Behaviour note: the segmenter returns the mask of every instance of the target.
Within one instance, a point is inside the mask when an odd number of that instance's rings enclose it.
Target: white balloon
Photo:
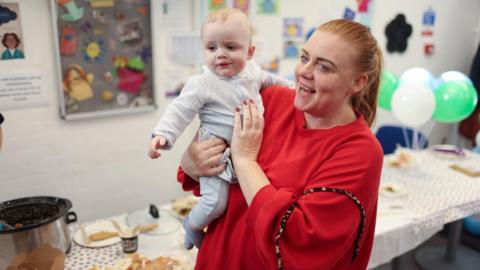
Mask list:
[[[399,121],[404,124],[411,127],[417,127],[427,122],[431,117],[435,109],[435,97],[432,90],[423,84],[406,84],[404,85],[400,85],[394,93],[392,97],[392,112]]]
[[[435,88],[437,84],[436,80],[432,73],[426,69],[421,67],[415,67],[407,70],[400,76],[399,81],[399,85],[414,84],[422,84],[426,86],[431,89]]]
[[[470,78],[464,74],[458,71],[448,71],[441,74],[438,79],[439,83],[439,85],[445,82],[452,81],[464,81],[472,85],[474,85],[473,84]]]

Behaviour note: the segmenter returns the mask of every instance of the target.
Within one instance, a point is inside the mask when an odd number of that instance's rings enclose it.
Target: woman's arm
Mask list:
[[[248,205],[249,205],[259,190],[270,184],[268,179],[263,171],[260,167],[257,161],[258,154],[262,140],[264,121],[262,114],[257,109],[253,101],[243,101],[242,107],[243,115],[240,115],[239,108],[235,112],[235,118],[231,149],[232,149],[232,159],[241,189]]]
[[[320,166],[312,175],[301,195],[288,186],[280,187],[268,185],[259,190],[249,205],[246,224],[254,231],[256,247],[268,269],[275,269],[280,258],[276,251],[280,250],[281,260],[285,269],[346,269],[346,265],[351,265],[351,269],[365,269],[370,251],[374,233],[375,213],[380,175],[383,156],[380,149],[373,147],[371,142],[363,140],[356,140],[338,149],[332,157],[325,161],[306,158],[304,163],[315,162]],[[289,176],[299,174],[304,170],[303,166],[289,168],[293,171]],[[287,181],[292,183],[296,179],[286,180],[280,175],[278,181]],[[359,247],[359,253],[355,251]]]
[[[196,135],[182,156],[180,165],[183,171],[184,172],[193,179],[198,181],[199,176],[215,176],[222,172],[225,168],[225,164],[218,164],[226,147],[226,142],[218,138],[208,140],[201,142],[197,142],[197,135]]]

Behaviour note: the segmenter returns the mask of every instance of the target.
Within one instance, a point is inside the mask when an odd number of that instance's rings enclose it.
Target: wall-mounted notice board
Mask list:
[[[106,116],[150,110],[155,108],[152,48],[151,13],[149,0],[51,0],[52,17],[56,48],[58,72],[58,86],[60,94],[60,114],[66,120]]]

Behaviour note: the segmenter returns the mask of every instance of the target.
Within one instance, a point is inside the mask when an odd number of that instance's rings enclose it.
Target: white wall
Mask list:
[[[451,0],[438,1],[430,0],[419,1],[407,0],[400,4],[396,1],[375,1],[375,17],[372,29],[380,44],[385,48],[386,40],[384,33],[385,26],[396,14],[401,13],[405,14],[409,23],[413,25],[413,32],[408,42],[408,50],[403,54],[392,54],[384,53],[385,59],[385,68],[394,73],[400,75],[406,70],[412,67],[419,66],[428,69],[436,76],[446,71],[453,70],[461,71],[468,75],[479,42],[480,10],[480,0],[465,0],[461,1]],[[430,121],[419,129],[429,136],[431,143],[457,143],[457,125],[449,125]],[[435,53],[431,56],[424,56],[423,51],[423,45],[426,38],[421,36],[422,25],[421,25],[423,13],[428,7],[432,7],[436,12],[436,16],[433,37],[428,40],[435,44]],[[387,123],[398,123],[392,113],[380,108],[375,128]]]
[[[0,62],[0,73],[27,66],[40,68],[46,77],[50,104],[46,107],[17,110],[2,111],[6,119],[4,126],[4,147],[0,154],[0,201],[31,195],[54,195],[68,198],[73,201],[75,210],[82,221],[90,220],[140,208],[151,202],[165,203],[182,193],[175,180],[176,169],[180,155],[193,134],[193,129],[188,130],[177,143],[174,150],[165,154],[160,160],[150,161],[146,155],[149,131],[159,118],[168,101],[163,98],[163,92],[157,88],[159,109],[153,112],[115,117],[68,122],[61,120],[58,111],[58,91],[56,87],[56,78],[49,0],[18,0],[22,14],[25,46],[29,65],[16,61]],[[384,26],[398,13],[403,12],[414,28],[407,52],[401,55],[385,54],[386,69],[398,74],[413,66],[424,66],[437,75],[445,70],[457,70],[468,72],[479,38],[478,30],[480,2],[476,0],[413,1],[376,0],[372,28],[382,47],[385,48]],[[281,15],[306,17],[306,26],[312,26],[341,15],[346,4],[352,7],[354,0],[342,1],[284,0]],[[423,56],[421,38],[419,34],[422,13],[430,4],[437,12],[435,31],[436,54],[429,58]],[[281,21],[278,17],[253,16],[253,20],[259,34],[267,37],[275,54],[282,54]],[[154,11],[155,67],[171,66],[166,59],[165,48],[165,35],[158,26],[158,1],[152,1]],[[433,131],[434,140],[441,141],[449,128],[438,124],[441,129]],[[377,124],[395,121],[389,112],[381,112]],[[296,61],[286,61],[282,66],[281,74],[289,74]],[[156,76],[157,85],[167,78],[160,72]]]
[[[83,221],[109,216],[144,207],[149,203],[165,203],[182,193],[180,187],[176,183],[176,170],[180,156],[193,134],[191,129],[187,130],[177,143],[174,149],[155,161],[150,160],[146,154],[150,131],[160,117],[161,113],[168,101],[163,96],[163,91],[157,90],[157,98],[160,109],[153,112],[98,119],[71,121],[66,122],[59,117],[58,91],[56,82],[55,61],[49,0],[19,0],[20,8],[23,18],[24,41],[27,61],[0,61],[0,73],[32,66],[41,69],[46,77],[46,87],[49,93],[50,106],[29,109],[1,111],[6,120],[2,126],[4,133],[4,143],[0,156],[0,201],[26,196],[39,195],[51,195],[69,198],[74,203],[74,209]],[[154,51],[156,66],[166,65],[165,40],[164,33],[157,27],[159,16],[154,13],[154,38],[156,42]],[[156,76],[157,85],[166,78],[161,73]],[[154,10],[162,10],[154,5]]]
[[[385,69],[399,76],[407,69],[417,66],[423,67],[429,70],[436,76],[446,71],[455,70],[468,74],[480,37],[480,0],[445,0],[441,1],[427,0],[406,0],[401,2],[393,0],[373,0],[373,8],[372,31],[384,52],[384,64]],[[280,9],[280,15],[287,17],[304,17],[306,30],[312,27],[317,26],[329,20],[341,17],[346,6],[356,11],[356,1],[352,0],[336,1],[320,1],[302,0],[292,1],[284,0]],[[413,28],[413,32],[408,41],[408,48],[403,54],[398,53],[390,54],[386,52],[386,44],[385,27],[398,13],[403,13]],[[270,42],[272,52],[276,55],[282,55],[283,36],[281,31],[283,23],[281,17],[253,15],[254,26],[258,35],[265,36]],[[428,40],[435,44],[435,55],[426,57],[423,52],[423,44],[427,39],[421,36],[423,11],[432,6],[436,13],[435,26],[433,27],[434,35]],[[441,143],[448,139],[451,133],[457,131],[451,125],[429,122],[420,128],[423,132],[429,134],[431,143]],[[391,113],[379,107],[378,116],[373,130],[384,124],[400,124]],[[282,60],[280,67],[280,73],[285,76],[292,75],[296,60]]]

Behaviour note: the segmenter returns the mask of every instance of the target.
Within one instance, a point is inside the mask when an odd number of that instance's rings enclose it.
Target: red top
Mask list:
[[[261,91],[265,108],[265,125],[262,146],[258,157],[258,161],[271,183],[257,192],[249,208],[238,184],[231,185],[228,204],[225,214],[210,224],[197,258],[196,269],[278,269],[274,240],[279,230],[281,220],[288,208],[295,202],[296,206],[286,221],[283,232],[279,239],[280,251],[284,269],[288,270],[293,269],[366,269],[370,255],[374,234],[379,183],[383,158],[381,147],[361,115],[353,123],[328,129],[305,129],[304,115],[292,106],[295,93],[290,89],[274,86]],[[179,169],[178,178],[185,190],[193,190],[198,196],[198,184]],[[334,188],[352,193],[351,197],[332,191],[303,194],[304,191],[316,187]],[[361,208],[354,198],[358,199],[365,212],[363,232],[359,237],[362,221]],[[352,262],[356,241],[360,249]]]

